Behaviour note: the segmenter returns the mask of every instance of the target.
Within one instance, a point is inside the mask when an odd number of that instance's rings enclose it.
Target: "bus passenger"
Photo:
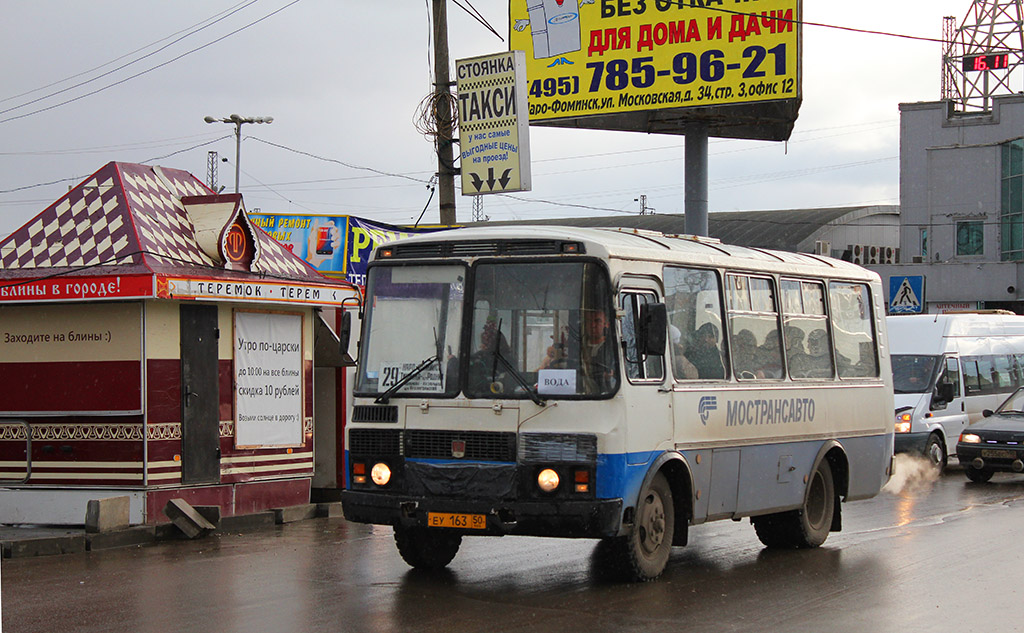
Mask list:
[[[711,322],[700,325],[696,333],[693,349],[689,352],[687,357],[697,369],[700,379],[723,379],[725,375],[718,339],[718,328]]]
[[[686,358],[686,346],[680,330],[676,326],[669,324],[670,335],[673,347],[673,367],[675,378],[680,379],[691,380],[699,378],[699,374],[697,368]]]
[[[829,354],[828,335],[824,329],[818,329],[811,332],[808,336],[808,368],[807,377],[816,378],[825,378],[832,377],[831,359]]]
[[[609,321],[608,316],[603,310],[584,310],[584,338],[581,351],[583,359],[583,375],[593,383],[587,386],[602,394],[612,391],[618,385],[614,373],[616,352],[613,344],[609,336]]]
[[[764,378],[764,374],[759,365],[756,338],[752,331],[748,329],[742,329],[732,337],[733,363],[737,377],[741,379],[749,379]]]

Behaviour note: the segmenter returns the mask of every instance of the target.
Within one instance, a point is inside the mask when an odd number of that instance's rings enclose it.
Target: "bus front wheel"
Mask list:
[[[403,560],[412,567],[419,569],[429,569],[434,570],[444,568],[453,560],[459,549],[462,538],[461,534],[449,532],[442,529],[434,529],[422,527],[407,527],[395,526],[394,537],[397,548]]]
[[[767,515],[751,518],[759,540],[768,548],[779,549],[812,548],[820,546],[826,539],[831,528],[835,507],[835,496],[832,472],[827,460],[822,460],[810,477],[802,508],[798,510]]]
[[[663,572],[669,558],[674,532],[675,510],[670,486],[663,474],[657,473],[641,494],[636,509],[633,530],[629,535],[612,539],[608,544],[613,548],[615,561],[629,580],[642,582],[655,579]]]

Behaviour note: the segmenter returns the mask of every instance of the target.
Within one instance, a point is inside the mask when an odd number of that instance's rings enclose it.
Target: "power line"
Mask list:
[[[460,3],[460,0],[452,0],[454,4],[460,8],[472,17],[492,33],[500,40],[504,43],[504,39],[473,5],[467,0],[463,0],[469,8]]]
[[[203,21],[186,29],[187,33],[164,46],[138,58],[121,65],[111,70],[92,78],[21,104],[0,111],[1,115],[50,98],[96,81],[134,64],[140,62],[209,27],[258,1],[259,0],[250,0],[245,6],[237,5],[228,13],[197,29],[195,27],[208,21],[212,18]],[[0,100],[2,102],[28,95],[88,73],[93,72],[118,60],[150,47],[156,43],[152,43],[141,48],[92,69],[52,83],[44,87],[34,89],[22,94]],[[158,40],[157,43],[165,40]]]
[[[314,154],[275,143],[257,137],[249,136],[246,137],[265,144],[319,160],[337,164],[353,169],[367,171],[381,175],[410,180],[422,184],[427,184],[427,180],[418,179],[407,175],[383,171],[373,168],[356,165],[339,160],[316,155]]]
[[[811,26],[869,35],[875,35],[935,43],[948,43],[944,39],[909,35],[868,29],[863,29],[830,24],[813,22],[778,16],[771,16],[775,21],[800,25]],[[747,12],[707,6],[684,0],[670,0],[682,7],[686,7],[704,9],[734,15],[759,18],[766,17],[755,12]]]
[[[185,57],[222,41],[236,34],[260,23],[301,1],[302,0],[293,0],[293,1],[263,17],[252,22],[208,43],[185,52],[167,61],[125,78],[92,91],[56,104],[4,119],[0,119],[0,124],[23,118],[58,108],[104,91],[108,89],[122,84],[175,62]]]

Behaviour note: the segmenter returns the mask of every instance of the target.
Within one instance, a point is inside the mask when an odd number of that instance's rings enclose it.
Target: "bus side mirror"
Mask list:
[[[641,305],[639,317],[638,348],[645,355],[664,355],[666,346],[667,332],[667,311],[664,303],[648,303]]]
[[[339,341],[339,347],[341,355],[345,356],[348,352],[351,336],[352,322],[351,313],[344,309],[341,315],[341,322],[338,335]]]

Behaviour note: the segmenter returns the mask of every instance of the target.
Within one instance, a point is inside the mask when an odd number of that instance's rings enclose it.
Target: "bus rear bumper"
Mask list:
[[[346,520],[363,523],[410,527],[417,526],[428,526],[428,513],[438,513],[485,516],[486,527],[482,529],[460,529],[462,533],[468,535],[523,535],[580,538],[600,538],[618,535],[622,514],[622,499],[529,501],[472,499],[438,499],[345,490],[342,494],[343,511]]]

